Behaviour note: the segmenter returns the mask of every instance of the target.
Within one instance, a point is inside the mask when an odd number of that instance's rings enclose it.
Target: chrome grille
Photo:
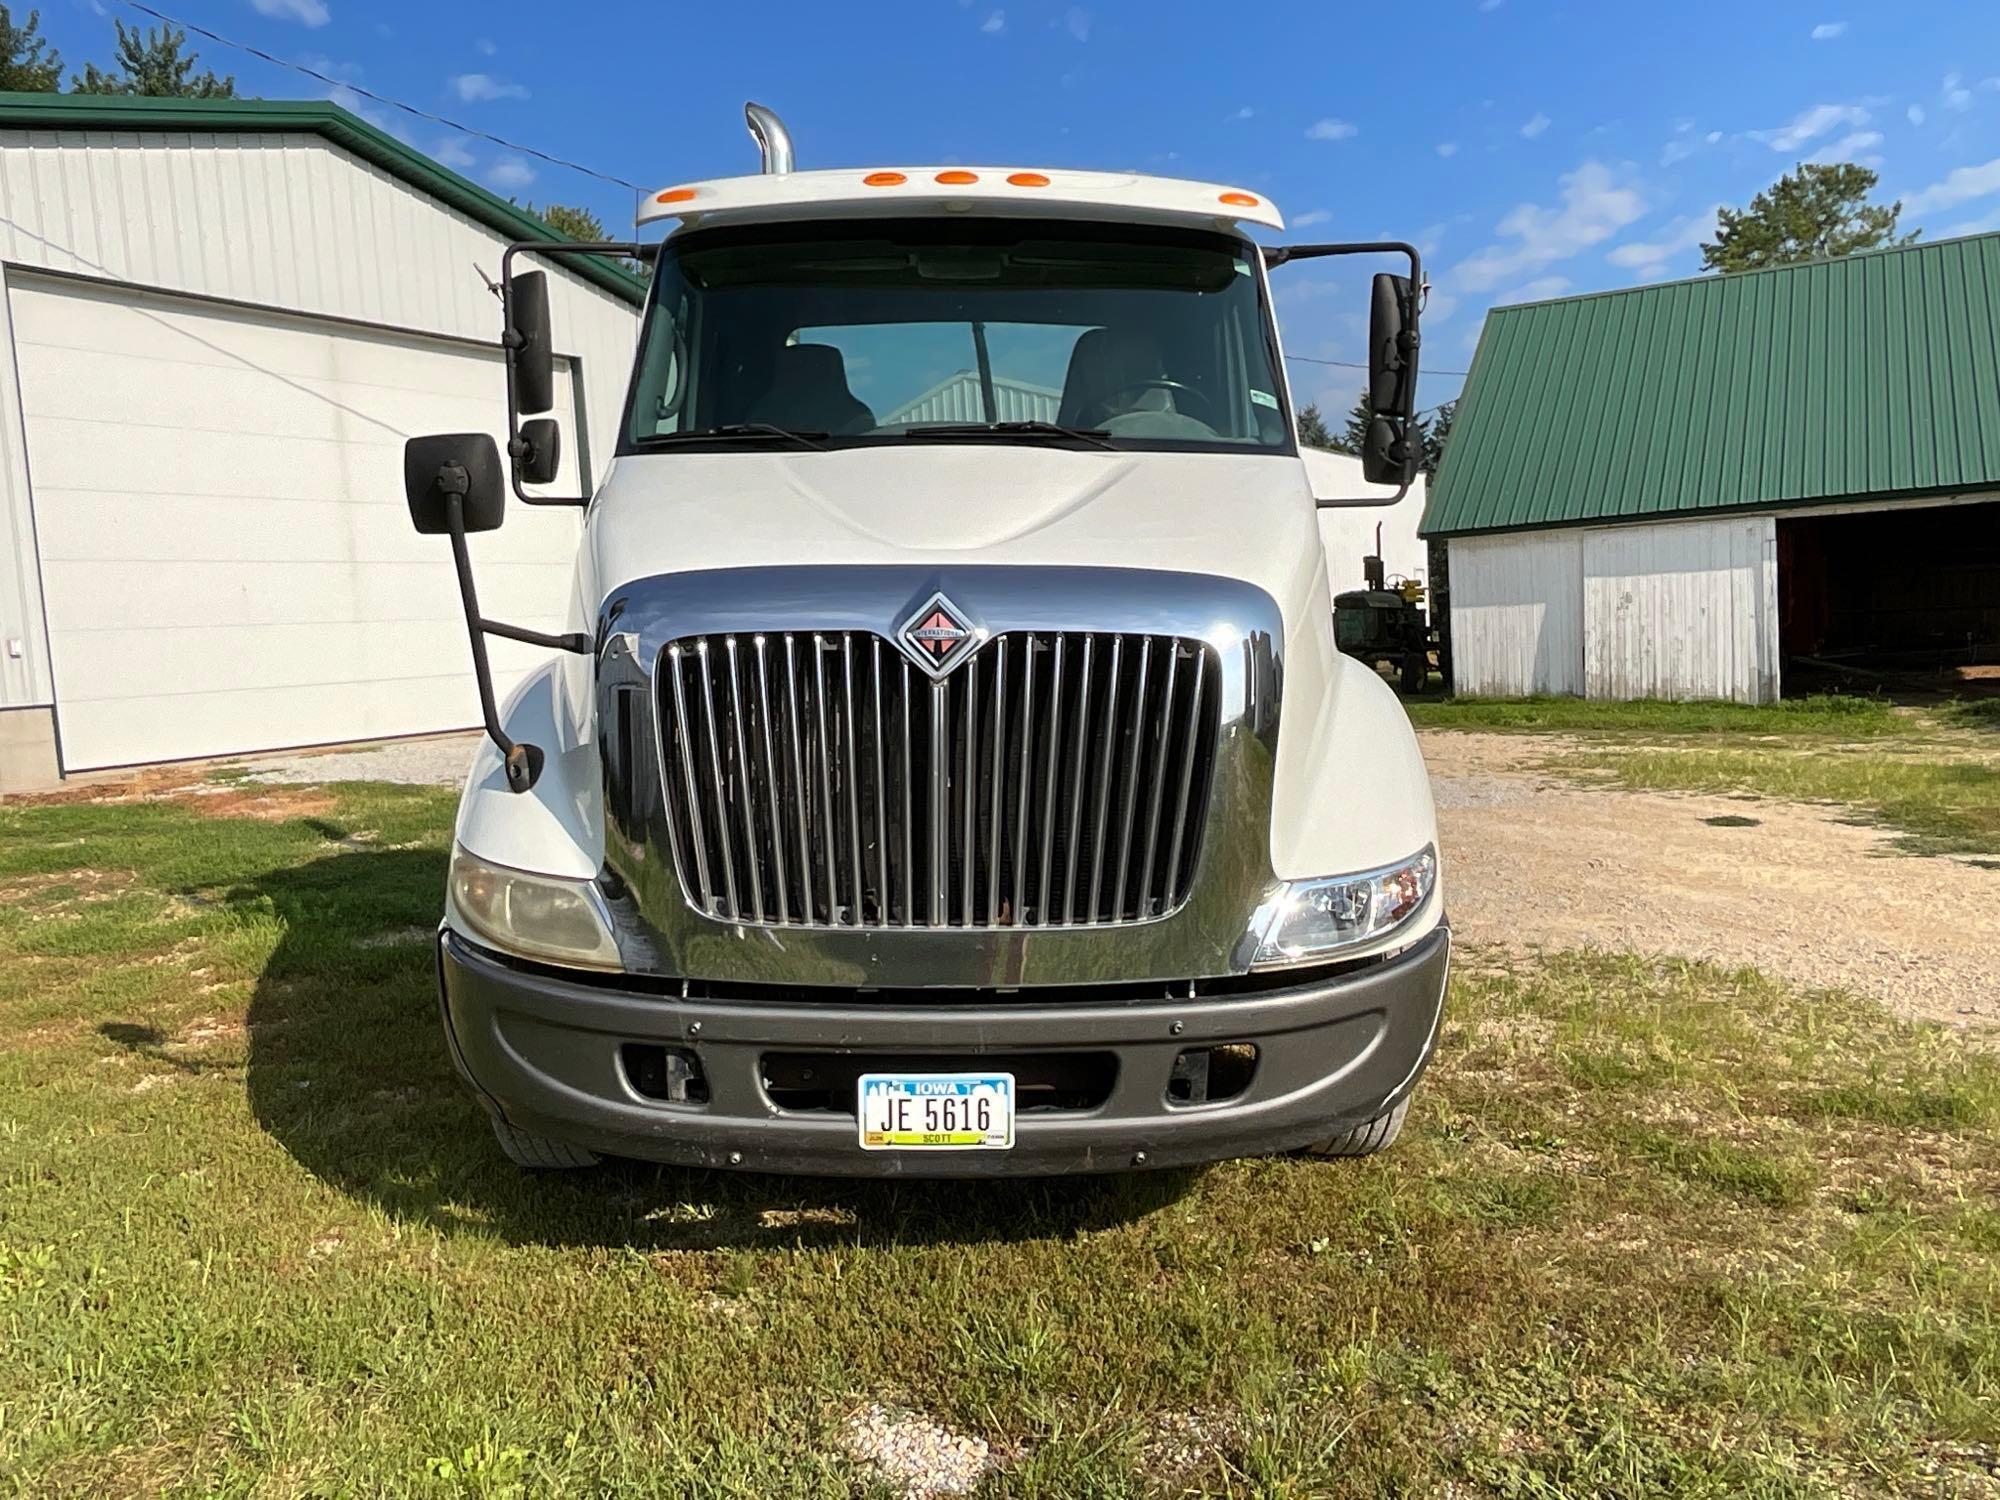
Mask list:
[[[1144,921],[1185,902],[1199,854],[1220,709],[1219,661],[1206,642],[1173,636],[1031,632],[998,635],[937,683],[876,634],[833,631],[698,636],[672,642],[658,658],[658,695],[665,819],[681,886],[692,904],[715,918],[764,925],[857,928],[1049,927]]]

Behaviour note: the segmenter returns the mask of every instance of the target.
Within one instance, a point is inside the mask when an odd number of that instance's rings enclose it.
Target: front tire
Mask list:
[[[1401,664],[1400,675],[1401,692],[1406,696],[1414,696],[1421,693],[1427,685],[1430,669],[1427,653],[1417,652],[1406,656]]]
[[[1301,1154],[1321,1158],[1345,1158],[1372,1155],[1388,1148],[1400,1135],[1409,1110],[1409,1102],[1407,1098],[1392,1109],[1363,1123],[1301,1148]]]
[[[495,1117],[492,1123],[495,1136],[501,1149],[510,1161],[521,1168],[538,1171],[579,1169],[597,1166],[602,1160],[597,1154],[573,1145],[519,1129]]]

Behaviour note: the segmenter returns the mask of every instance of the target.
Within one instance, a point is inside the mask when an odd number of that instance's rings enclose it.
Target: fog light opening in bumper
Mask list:
[[[711,1096],[698,1056],[686,1049],[655,1044],[627,1042],[620,1047],[620,1059],[628,1085],[641,1097],[658,1102],[686,1104],[706,1104]]]
[[[1239,1097],[1247,1090],[1254,1075],[1259,1050],[1254,1044],[1240,1043],[1182,1050],[1174,1060],[1166,1089],[1166,1100],[1175,1106],[1226,1102]]]

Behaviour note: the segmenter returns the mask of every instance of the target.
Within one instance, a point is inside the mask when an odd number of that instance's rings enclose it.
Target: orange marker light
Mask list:
[[[697,195],[695,189],[683,187],[660,192],[656,197],[656,202],[663,204],[686,202],[694,199]]]
[[[964,185],[976,183],[979,179],[976,173],[970,171],[953,169],[937,173],[935,179],[936,183],[947,185]]]
[[[1250,194],[1234,191],[1219,194],[1219,201],[1227,205],[1245,207],[1254,207],[1259,206],[1259,200]]]
[[[1045,187],[1050,185],[1050,180],[1045,174],[1034,172],[1018,172],[1010,175],[1006,179],[1009,184],[1019,187]]]
[[[901,185],[908,181],[904,173],[892,171],[877,171],[863,177],[863,184],[872,187],[885,187]]]

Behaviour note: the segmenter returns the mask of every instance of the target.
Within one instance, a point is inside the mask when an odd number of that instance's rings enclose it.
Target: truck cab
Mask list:
[[[437,954],[450,1052],[511,1158],[529,1167],[584,1166],[606,1155],[768,1171],[923,1176],[1112,1172],[1287,1150],[1356,1155],[1393,1140],[1438,1032],[1450,947],[1430,790],[1414,735],[1390,688],[1336,646],[1315,506],[1393,499],[1332,494],[1299,443],[1270,296],[1270,268],[1302,254],[1406,250],[1411,277],[1377,277],[1374,480],[1408,485],[1420,270],[1407,246],[1261,246],[1283,219],[1261,195],[1217,184],[1005,165],[791,171],[781,126],[751,116],[772,171],[662,188],[641,211],[673,228],[657,246],[583,247],[648,255],[653,272],[616,456],[584,507],[569,631],[545,638],[481,617],[464,536],[502,522],[507,494],[537,504],[561,433],[542,411],[549,332],[533,273],[508,274],[510,452],[465,435],[412,440],[405,467],[416,525],[452,538],[481,685],[486,633],[541,640],[553,654],[488,715],[459,811]]]

